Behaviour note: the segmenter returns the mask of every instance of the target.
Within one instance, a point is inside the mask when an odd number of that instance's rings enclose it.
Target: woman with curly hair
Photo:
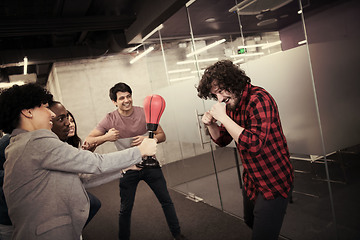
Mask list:
[[[89,151],[77,149],[60,140],[56,134],[51,131],[55,114],[48,108],[48,104],[52,99],[52,95],[39,85],[30,83],[20,86],[15,85],[9,89],[3,90],[0,94],[0,128],[6,133],[11,133],[10,143],[5,152],[6,156],[4,184],[4,192],[9,211],[9,215],[14,226],[13,239],[24,239],[31,240],[50,239],[54,240],[73,239],[79,240],[81,233],[89,214],[89,199],[77,173],[105,173],[119,171],[140,162],[143,156],[155,155],[156,149],[156,143],[154,139],[148,139],[138,146],[125,150],[107,154],[95,154]]]
[[[244,187],[243,191],[244,217],[246,224],[253,229],[253,239],[278,239],[293,184],[293,168],[289,160],[289,153],[287,143],[282,130],[280,119],[276,102],[268,92],[260,87],[252,85],[249,77],[240,69],[228,60],[218,62],[207,68],[197,88],[199,97],[205,99],[210,98],[218,101],[212,108],[203,115],[202,121],[207,127],[213,141],[220,146],[225,146],[234,140],[241,158],[244,169],[243,174]],[[215,121],[221,122],[220,127]]]

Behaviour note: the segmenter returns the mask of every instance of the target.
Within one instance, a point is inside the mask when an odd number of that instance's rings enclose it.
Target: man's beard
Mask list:
[[[241,98],[235,98],[234,100],[234,104],[228,104],[227,106],[228,110],[233,111],[235,111],[238,106],[240,102]]]

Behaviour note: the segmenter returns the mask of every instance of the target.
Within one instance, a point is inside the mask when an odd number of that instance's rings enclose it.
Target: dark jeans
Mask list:
[[[136,190],[138,185],[139,181],[144,180],[152,190],[155,194],[163,209],[166,219],[168,225],[173,236],[180,234],[180,228],[178,220],[173,203],[171,199],[166,185],[166,181],[163,175],[161,168],[144,168],[139,171],[135,170],[130,170],[126,172],[122,178],[120,178],[120,190],[121,204],[119,218],[119,240],[128,240],[130,236],[131,215],[134,203]]]
[[[88,218],[86,222],[84,228],[87,225],[96,214],[101,207],[101,201],[95,196],[87,191],[86,191],[88,195],[90,202],[90,208]]]
[[[259,194],[255,202],[250,200],[246,195],[243,188],[244,218],[245,222],[253,231],[252,236],[252,240],[278,240],[278,236],[279,236],[287,206],[289,197],[285,199],[284,197],[280,196],[276,198],[271,200],[267,200],[263,198],[262,194]]]

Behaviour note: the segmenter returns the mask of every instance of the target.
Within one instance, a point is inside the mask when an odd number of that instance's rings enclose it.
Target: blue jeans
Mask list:
[[[180,228],[178,220],[173,203],[168,192],[165,178],[164,177],[161,168],[145,168],[138,171],[136,170],[128,170],[120,180],[120,190],[121,204],[119,218],[119,240],[128,240],[130,237],[131,213],[133,208],[135,197],[136,191],[139,181],[144,180],[149,186],[155,194],[163,209],[164,215],[165,213],[166,220],[171,232],[174,237],[180,234]]]

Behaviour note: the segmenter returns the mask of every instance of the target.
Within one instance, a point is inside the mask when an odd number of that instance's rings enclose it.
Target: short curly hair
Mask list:
[[[0,93],[0,129],[6,133],[10,133],[19,126],[20,116],[22,110],[35,108],[47,103],[53,99],[53,95],[41,86],[35,83],[29,83],[24,85],[15,85],[7,89],[2,89]]]
[[[245,72],[235,65],[232,61],[228,60],[223,60],[215,63],[204,70],[204,74],[197,87],[198,95],[200,98],[207,99],[217,99],[211,92],[212,85],[213,81],[217,86],[218,85],[220,89],[226,90],[236,95],[240,95],[246,85],[250,83],[251,79],[245,74]]]

